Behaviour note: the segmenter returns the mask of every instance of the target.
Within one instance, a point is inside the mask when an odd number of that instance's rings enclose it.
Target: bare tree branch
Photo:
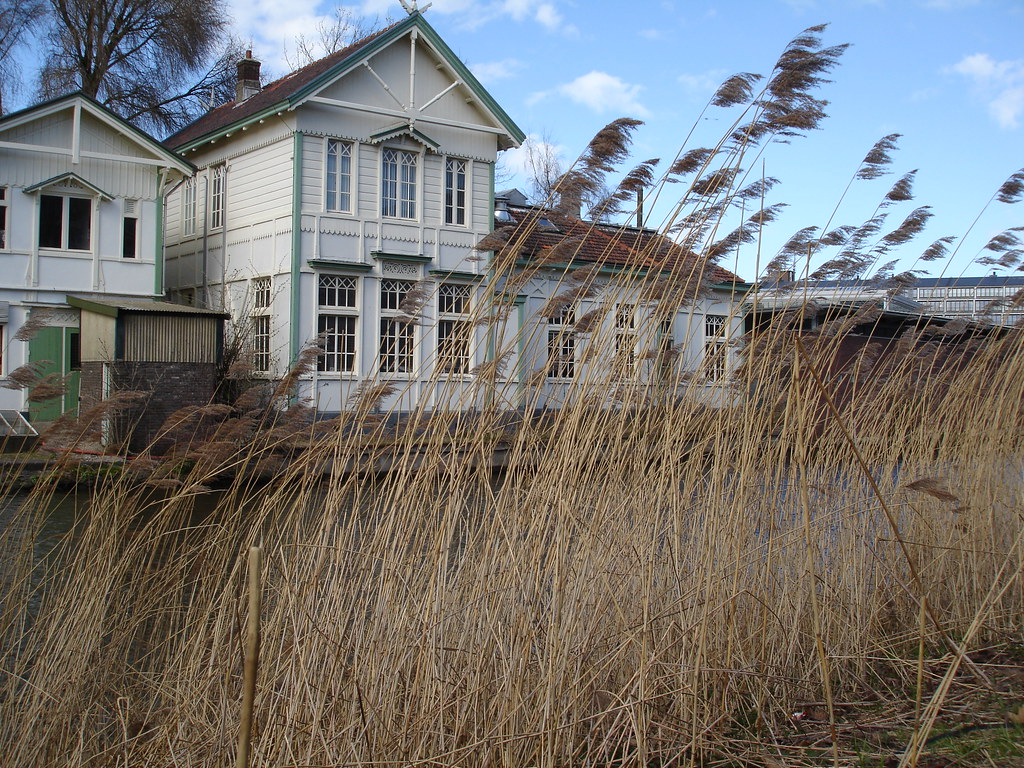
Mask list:
[[[50,23],[47,38],[47,63],[39,74],[40,96],[47,98],[78,89],[102,102],[113,111],[148,128],[168,130],[179,127],[202,112],[196,93],[203,89],[223,98],[227,59],[237,59],[241,46],[230,40],[225,47],[226,9],[223,0],[49,0]],[[180,94],[170,99],[166,94]]]

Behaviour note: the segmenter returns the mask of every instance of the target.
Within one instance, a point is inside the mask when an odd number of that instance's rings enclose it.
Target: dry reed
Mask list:
[[[624,297],[648,297],[636,337],[654,339],[660,321],[698,303],[712,259],[756,239],[762,219],[720,237],[745,156],[764,138],[815,127],[823,102],[810,94],[842,50],[821,47],[817,27],[791,43],[760,96],[755,75],[742,74],[715,98],[747,110],[716,149],[681,150],[666,182],[698,170],[664,229],[695,222],[681,237],[691,255],[601,286],[566,269],[558,295],[595,302],[575,327],[595,356],[568,388],[561,408],[535,412],[531,406],[543,369],[511,379],[504,363],[521,338],[509,334],[501,297],[474,307],[473,323],[501,342],[445,410],[387,413],[402,384],[384,379],[365,383],[348,413],[319,424],[304,409],[281,410],[314,353],[270,395],[247,397],[251,407],[191,409],[166,427],[171,459],[144,462],[98,486],[68,535],[42,560],[34,548],[56,488],[44,478],[19,506],[19,524],[3,530],[0,611],[0,742],[11,765],[226,765],[233,759],[241,714],[246,577],[242,554],[258,543],[264,553],[260,660],[251,738],[252,765],[565,766],[746,764],[845,765],[853,703],[918,702],[918,718],[902,764],[915,762],[958,672],[984,685],[984,673],[970,658],[979,646],[1022,642],[1023,354],[1018,329],[979,337],[921,331],[840,354],[876,313],[817,331],[798,331],[807,300],[744,338],[740,365],[709,400],[707,382],[656,342],[631,361],[600,352],[615,349],[613,307]],[[785,245],[783,263],[814,254],[824,275],[873,265],[876,251],[917,235],[925,215],[918,210],[888,236],[874,215],[861,227],[807,227]],[[619,121],[589,147],[563,203],[573,205],[624,152],[636,121]],[[553,265],[498,258],[494,276],[522,286]],[[886,137],[867,157],[860,178],[874,179],[895,137]],[[505,231],[484,246],[518,254],[517,233]],[[906,178],[889,203],[910,198]],[[509,408],[522,384],[525,409]]]

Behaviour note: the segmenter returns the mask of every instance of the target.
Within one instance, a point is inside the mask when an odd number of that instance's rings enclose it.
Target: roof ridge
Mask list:
[[[345,58],[375,38],[381,35],[402,23],[401,21],[396,21],[365,36],[319,58],[311,61],[269,82],[260,90],[268,89],[309,69],[320,65],[333,57]],[[221,106],[238,102],[232,101]]]
[[[248,98],[241,101],[232,100],[211,109],[163,140],[164,145],[171,148],[181,147],[265,110],[273,105],[290,98],[360,50],[408,21],[404,19],[392,23],[318,59],[312,61],[268,83]]]

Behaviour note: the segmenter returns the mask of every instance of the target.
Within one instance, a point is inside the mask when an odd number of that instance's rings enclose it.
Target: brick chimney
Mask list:
[[[244,101],[257,93],[261,91],[260,78],[260,70],[261,62],[253,58],[251,50],[246,50],[245,58],[237,61],[236,103]]]

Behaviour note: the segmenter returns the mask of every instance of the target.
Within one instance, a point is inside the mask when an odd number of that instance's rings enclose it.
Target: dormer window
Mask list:
[[[44,194],[40,196],[39,225],[39,248],[90,251],[91,245],[92,199],[64,195]]]

